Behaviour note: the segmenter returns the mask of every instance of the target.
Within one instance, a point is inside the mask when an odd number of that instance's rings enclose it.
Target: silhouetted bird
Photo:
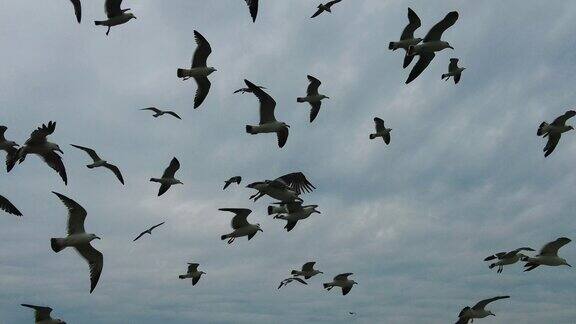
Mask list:
[[[198,263],[188,263],[188,266],[187,273],[183,275],[179,275],[179,279],[186,279],[191,278],[192,280],[192,285],[195,286],[196,284],[200,279],[202,275],[202,274],[206,274],[206,273],[197,269],[199,265]]]
[[[404,29],[398,42],[389,42],[389,49],[394,51],[400,48],[405,49],[405,55],[404,59],[403,68],[405,68],[410,64],[414,57],[413,55],[408,55],[408,47],[416,45],[422,41],[422,38],[414,38],[414,31],[421,26],[421,20],[414,11],[410,8],[408,8],[408,15],[409,23]]]
[[[87,168],[92,169],[98,167],[104,167],[112,171],[116,176],[121,183],[124,184],[124,181],[121,173],[118,167],[100,158],[94,150],[89,148],[72,144],[70,145],[88,153],[91,158],[92,158],[93,162],[92,164],[87,165]]]
[[[334,287],[341,287],[342,289],[342,293],[343,295],[347,295],[350,291],[352,289],[353,285],[358,283],[353,280],[348,279],[348,276],[353,275],[353,273],[344,273],[336,276],[334,278],[332,282],[326,283],[323,284],[324,289],[329,290],[330,290]]]
[[[316,213],[321,214],[321,212],[316,209],[319,205],[309,205],[303,206],[301,201],[293,201],[295,202],[284,203],[288,211],[288,213],[284,215],[278,215],[274,216],[274,219],[282,219],[287,221],[287,222],[284,228],[289,232],[295,227],[298,221],[308,218],[312,213]]]
[[[236,176],[232,177],[226,181],[225,182],[225,186],[224,184],[223,190],[225,190],[230,184],[235,183],[239,185],[240,184],[242,179],[241,176]]]
[[[151,235],[153,230],[158,227],[166,223],[164,222],[158,224],[153,226],[139,234],[133,241],[134,242],[139,239],[144,235],[147,234]]]
[[[543,150],[545,153],[545,157],[549,156],[553,152],[559,141],[561,137],[561,134],[569,131],[574,129],[573,126],[566,125],[566,121],[576,115],[576,111],[572,110],[564,112],[564,115],[557,117],[550,125],[546,122],[542,122],[539,127],[537,132],[537,136],[548,137],[547,144]]]
[[[179,184],[183,184],[182,182],[174,177],[176,172],[180,169],[180,164],[178,160],[174,157],[171,161],[170,165],[166,168],[161,178],[151,178],[150,181],[152,182],[156,182],[161,184],[159,191],[158,196],[160,196],[166,192],[172,185]]]
[[[228,244],[231,244],[236,238],[246,236],[248,237],[248,240],[252,239],[256,234],[259,231],[263,232],[259,224],[252,224],[248,223],[247,218],[252,212],[250,209],[226,208],[221,208],[220,211],[231,212],[235,214],[231,222],[231,226],[234,230],[233,232],[225,235],[220,236],[222,241],[228,239]]]
[[[7,172],[10,172],[14,166],[17,160],[17,151],[18,151],[17,147],[19,146],[16,142],[7,140],[5,137],[5,133],[8,127],[5,126],[0,126],[0,151],[6,151],[6,164]]]
[[[279,289],[283,287],[283,286],[287,286],[290,283],[294,281],[296,281],[302,284],[307,285],[307,283],[303,280],[300,278],[294,277],[290,277],[292,278],[289,278],[282,280],[280,284],[277,289]]]
[[[144,108],[139,110],[145,110],[152,111],[154,112],[153,117],[157,118],[166,114],[171,115],[176,118],[181,120],[181,118],[179,115],[172,111],[167,111],[161,110],[155,107],[147,107],[149,108]]]
[[[325,4],[321,4],[317,7],[318,9],[311,18],[314,18],[321,14],[325,11],[331,13],[331,8],[333,5],[338,3],[342,1],[343,0],[332,0],[334,1],[330,1]]]
[[[35,323],[38,324],[65,324],[67,323],[59,319],[54,319],[51,317],[51,313],[53,310],[52,308],[27,304],[21,304],[21,307],[22,306],[34,309],[35,313]]]
[[[108,19],[103,21],[95,21],[95,26],[106,26],[107,30],[106,35],[109,35],[111,27],[119,25],[126,23],[132,19],[137,19],[132,13],[126,13],[131,9],[121,9],[122,0],[106,0],[105,5],[105,11]]]
[[[369,139],[374,139],[378,137],[382,137],[384,141],[387,145],[389,144],[391,139],[390,134],[392,130],[391,128],[386,128],[384,124],[384,122],[381,118],[375,117],[374,120],[375,125],[376,133],[370,134]]]
[[[496,315],[490,311],[484,308],[490,303],[497,300],[510,298],[510,296],[499,296],[493,298],[482,300],[472,307],[468,307],[463,308],[459,314],[459,319],[456,324],[467,324],[470,320],[484,318],[491,315],[494,316]]]
[[[246,87],[245,87],[234,91],[234,94],[239,93],[243,94],[248,93],[253,93],[253,92],[250,88]],[[265,90],[263,89],[267,89],[266,87],[260,86],[256,86],[259,88]]]
[[[495,267],[498,267],[497,273],[502,273],[504,265],[509,265],[514,264],[523,258],[527,256],[519,252],[523,251],[535,251],[534,249],[527,247],[523,247],[509,252],[500,252],[485,258],[484,261],[491,261],[497,259],[499,260],[490,264],[489,268],[491,269]]]
[[[302,172],[294,172],[282,176],[274,180],[268,180],[251,183],[246,187],[259,191],[249,198],[256,201],[265,195],[267,195],[282,202],[289,202],[297,200],[301,201],[302,199],[298,196],[305,192],[311,192],[316,188],[306,177]]]
[[[313,122],[317,116],[320,110],[321,106],[321,100],[330,98],[324,95],[319,94],[318,90],[321,83],[319,80],[312,76],[308,75],[307,77],[310,83],[307,89],[307,96],[303,97],[297,98],[297,102],[301,103],[304,102],[308,102],[312,108],[310,114],[310,122]]]
[[[245,0],[246,3],[249,8],[250,13],[254,23],[256,19],[258,12],[258,0]]]
[[[448,70],[449,72],[445,74],[442,74],[442,79],[445,79],[447,82],[451,76],[454,78],[454,83],[457,84],[459,83],[461,76],[462,72],[467,68],[462,67],[458,67],[458,63],[459,59],[457,58],[451,58]]]
[[[307,262],[302,266],[301,270],[292,270],[291,273],[294,276],[302,276],[306,279],[309,279],[314,276],[318,274],[322,274],[324,273],[313,268],[316,262]]]

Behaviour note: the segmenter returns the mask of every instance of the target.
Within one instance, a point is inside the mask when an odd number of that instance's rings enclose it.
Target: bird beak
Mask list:
[[[317,210],[314,210],[315,213],[321,214],[321,212]]]
[[[572,267],[570,264],[566,264],[567,266]]]
[[[325,99],[330,99],[330,97],[326,96]]]
[[[59,152],[62,154],[64,154],[64,153],[59,147],[58,149],[55,150]]]
[[[263,230],[259,228],[258,231],[264,232],[263,231]]]
[[[135,19],[137,19],[137,17],[135,16],[132,17]]]
[[[455,49],[451,46],[448,46],[448,48],[452,49],[453,50]]]
[[[101,238],[99,237],[95,237],[95,239],[101,240]]]

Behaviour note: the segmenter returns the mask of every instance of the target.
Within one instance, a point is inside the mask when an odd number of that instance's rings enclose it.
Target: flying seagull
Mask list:
[[[192,77],[194,78],[197,84],[197,89],[194,100],[194,109],[198,108],[206,98],[210,90],[211,84],[207,76],[216,71],[215,67],[207,67],[207,60],[212,51],[210,44],[208,42],[198,31],[194,30],[194,36],[197,46],[193,56],[191,68],[189,69],[183,69],[179,68],[177,71],[177,76],[185,81]]]
[[[246,186],[247,188],[256,189],[258,192],[249,198],[256,201],[265,195],[267,195],[282,202],[289,202],[297,200],[303,200],[298,196],[301,194],[311,192],[316,188],[306,177],[302,172],[294,172],[282,176],[274,180],[268,180],[252,183]]]
[[[249,93],[253,93],[253,92],[250,88],[246,87],[242,88],[241,88],[235,91],[234,90],[234,94],[240,93],[242,94]],[[257,86],[258,88],[263,89],[268,89],[265,87],[261,86]]]
[[[176,172],[180,168],[180,164],[178,160],[174,157],[171,161],[169,166],[165,170],[161,178],[151,178],[150,181],[153,182],[157,182],[161,184],[159,191],[158,196],[160,196],[166,192],[172,185],[179,184],[184,184],[179,180],[175,179],[174,176]]]
[[[65,324],[67,323],[59,319],[54,319],[51,317],[51,313],[53,310],[52,308],[27,304],[21,304],[21,306],[27,307],[35,310],[35,323],[38,324]]]
[[[348,314],[353,316],[357,314],[354,312],[348,312]]]
[[[134,242],[140,238],[144,235],[147,234],[152,235],[152,230],[153,230],[158,227],[166,223],[164,222],[158,224],[153,226],[139,234],[133,241]]]
[[[342,1],[343,0],[332,0],[334,1],[330,1],[325,4],[321,4],[317,7],[318,9],[311,18],[314,18],[321,14],[325,11],[331,13],[331,8],[333,5],[338,3]]]
[[[93,162],[92,164],[87,165],[87,168],[92,169],[98,167],[104,167],[112,171],[116,176],[121,183],[124,184],[124,181],[121,173],[118,167],[114,165],[109,163],[106,161],[101,159],[94,150],[89,148],[77,145],[71,144],[71,146],[75,147],[88,153],[91,158],[92,158]]]
[[[1,195],[0,196],[0,209],[6,212],[7,213],[18,216],[22,216],[22,214],[8,199]]]
[[[246,125],[246,132],[250,134],[267,133],[277,133],[278,145],[281,149],[285,145],[289,135],[289,127],[286,123],[277,121],[274,114],[276,103],[274,99],[264,91],[248,80],[244,80],[247,86],[258,99],[260,103],[260,120],[259,125],[255,126]]]
[[[558,266],[565,265],[571,267],[566,260],[558,256],[558,250],[565,245],[571,242],[570,238],[562,237],[548,243],[542,247],[538,255],[534,257],[525,257],[521,260],[527,263],[523,266],[526,268],[524,271],[530,271],[536,268],[541,265],[552,266]]]
[[[504,266],[514,264],[523,258],[527,256],[519,252],[522,251],[535,251],[534,249],[527,247],[523,247],[507,252],[500,252],[485,258],[484,261],[491,261],[497,259],[499,260],[490,264],[489,268],[492,269],[495,267],[498,267],[497,273],[502,273]]]
[[[537,136],[548,137],[547,144],[543,150],[545,153],[545,157],[549,156],[553,152],[559,141],[562,133],[564,133],[574,129],[573,126],[566,125],[566,121],[576,115],[576,111],[572,110],[568,110],[563,115],[558,117],[550,124],[546,122],[542,122],[539,127],[537,132]]]
[[[345,273],[335,276],[332,282],[323,284],[324,289],[329,290],[330,290],[334,287],[341,287],[342,289],[342,293],[343,295],[347,295],[350,291],[352,289],[353,285],[358,283],[353,280],[348,279],[348,276],[353,275],[353,273]]]
[[[202,275],[202,274],[206,274],[206,273],[202,271],[198,271],[197,269],[199,265],[198,263],[188,263],[188,266],[187,273],[183,275],[179,275],[179,279],[184,279],[191,278],[192,280],[192,285],[194,286],[200,279]]]
[[[404,29],[398,42],[389,42],[389,49],[394,51],[400,48],[404,49],[406,53],[404,59],[403,68],[406,68],[412,61],[414,56],[407,55],[409,47],[419,44],[422,40],[422,38],[414,38],[414,31],[421,26],[421,20],[414,11],[410,8],[408,8],[408,16],[409,22]]]
[[[105,5],[105,11],[108,19],[103,21],[95,21],[95,26],[107,26],[107,30],[106,35],[109,35],[111,27],[119,25],[126,23],[132,19],[138,19],[131,13],[126,13],[131,9],[121,9],[122,0],[106,0]]]
[[[161,110],[155,107],[147,107],[149,108],[144,108],[139,110],[147,110],[152,111],[154,112],[153,117],[157,118],[166,114],[171,115],[176,118],[181,120],[181,118],[179,115],[172,111],[167,111]]]
[[[290,283],[294,281],[300,282],[302,284],[307,285],[306,281],[303,280],[303,279],[296,277],[293,277],[289,278],[282,280],[280,284],[277,289],[279,289],[283,287],[283,286],[287,286]]]
[[[510,296],[498,296],[492,298],[486,299],[479,302],[472,307],[466,306],[468,307],[463,308],[459,314],[459,319],[456,324],[467,324],[470,320],[484,318],[490,315],[495,316],[495,314],[490,311],[484,308],[490,303],[497,300],[510,298]]]
[[[254,23],[256,19],[258,12],[258,0],[245,0],[246,3],[249,8],[251,16],[253,20]]]
[[[384,124],[384,122],[381,118],[375,117],[374,120],[375,125],[376,133],[370,134],[369,139],[374,139],[378,137],[382,137],[387,146],[390,142],[391,137],[390,136],[390,132],[393,130],[390,128],[386,128]]]
[[[454,83],[457,84],[459,83],[461,76],[462,72],[467,68],[462,67],[458,67],[458,63],[459,59],[457,58],[451,58],[448,70],[449,72],[445,74],[442,74],[442,79],[445,79],[447,82],[452,75],[454,78]]]
[[[248,240],[252,239],[256,234],[259,231],[263,232],[259,224],[249,224],[247,220],[248,214],[249,216],[252,211],[249,209],[225,208],[221,208],[220,211],[231,212],[235,214],[231,222],[231,226],[234,230],[232,233],[220,236],[222,241],[228,239],[228,244],[231,244],[236,238],[246,236],[248,237]]]
[[[18,149],[16,147],[20,146],[16,142],[7,140],[5,137],[5,133],[8,127],[5,126],[0,126],[0,151],[6,151],[6,162],[7,172],[10,172],[16,162],[17,154]]]
[[[27,154],[35,154],[41,157],[47,165],[58,172],[65,184],[67,184],[67,177],[65,167],[60,156],[56,152],[63,153],[58,145],[47,141],[47,136],[51,135],[55,130],[56,122],[49,121],[48,125],[44,124],[40,127],[32,132],[29,139],[25,143],[23,146],[18,149],[17,156],[20,164],[25,160]]]
[[[449,43],[441,40],[443,32],[453,25],[454,25],[457,20],[459,15],[457,11],[452,11],[445,16],[445,18],[432,27],[421,44],[413,45],[409,46],[407,55],[413,56],[415,55],[419,55],[419,59],[412,69],[406,82],[407,84],[414,80],[423,72],[433,59],[435,56],[435,52],[448,48],[454,49]]]
[[[281,204],[286,204],[288,212],[286,215],[278,215],[274,216],[274,219],[282,219],[287,221],[287,222],[284,228],[289,232],[295,227],[298,221],[308,218],[312,213],[316,213],[321,214],[321,212],[316,209],[319,205],[309,205],[303,206],[301,201],[293,201],[295,202],[283,203]]]
[[[225,181],[225,186],[224,184],[223,190],[225,190],[230,184],[235,183],[240,184],[242,179],[241,176],[235,176]]]
[[[302,276],[306,279],[309,279],[314,276],[318,274],[322,274],[324,273],[313,268],[316,262],[308,262],[303,265],[301,270],[292,270],[291,273],[294,276]]]
[[[94,234],[89,234],[85,232],[84,224],[87,214],[86,210],[80,205],[71,199],[57,192],[53,192],[64,204],[68,210],[68,219],[67,232],[68,234],[66,238],[51,238],[51,246],[53,251],[57,253],[67,247],[74,247],[79,254],[88,262],[90,270],[90,279],[91,283],[90,294],[95,289],[101,274],[103,266],[103,255],[89,243],[95,239],[102,239]]]
[[[308,102],[312,108],[310,114],[310,122],[313,122],[320,110],[321,106],[321,99],[329,99],[329,97],[318,93],[318,89],[321,84],[320,80],[312,76],[308,75],[307,77],[310,83],[307,89],[307,96],[303,97],[297,98],[297,102],[301,103],[304,102]]]

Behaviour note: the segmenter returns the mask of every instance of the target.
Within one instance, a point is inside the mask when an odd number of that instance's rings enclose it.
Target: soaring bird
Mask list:
[[[242,94],[249,93],[253,93],[253,92],[250,88],[246,87],[245,87],[234,91],[234,94],[240,93]],[[268,88],[261,86],[256,86],[259,88],[264,90]]]
[[[460,80],[462,72],[467,68],[463,67],[458,67],[458,63],[459,59],[457,58],[452,58],[451,57],[450,62],[448,69],[449,73],[442,74],[442,79],[445,79],[447,82],[452,75],[454,78],[454,84],[458,84]]]
[[[314,276],[318,274],[323,274],[323,272],[318,270],[314,269],[314,266],[316,262],[307,262],[302,266],[301,270],[292,270],[291,273],[294,276],[302,276],[306,279],[309,279]]]
[[[256,126],[246,125],[246,132],[250,134],[269,133],[277,133],[278,145],[281,149],[285,145],[289,135],[289,127],[286,123],[277,121],[274,114],[276,103],[274,99],[260,88],[248,80],[244,80],[247,86],[258,99],[260,103],[259,113],[260,111],[260,120],[259,125]]]
[[[29,139],[25,143],[23,146],[18,149],[17,156],[19,163],[23,162],[28,154],[35,154],[41,157],[47,165],[58,172],[65,184],[67,184],[67,177],[65,167],[60,156],[56,152],[63,153],[58,145],[47,141],[47,136],[51,135],[55,130],[56,122],[49,121],[48,125],[44,124],[40,127],[32,132]]]
[[[53,309],[49,307],[39,306],[27,304],[21,304],[21,306],[27,307],[35,310],[35,323],[38,324],[65,324],[67,323],[60,319],[54,319],[51,317],[51,313]]]
[[[6,212],[7,213],[18,216],[22,216],[22,214],[8,199],[1,195],[0,196],[0,209]]]
[[[435,56],[435,52],[448,48],[454,49],[449,43],[441,40],[442,34],[450,27],[454,25],[457,20],[459,15],[457,11],[452,11],[445,16],[445,18],[432,27],[421,44],[413,45],[409,46],[407,54],[411,56],[419,55],[419,59],[411,71],[406,83],[407,84],[414,80],[423,72],[433,59]]]
[[[536,268],[541,265],[552,266],[560,266],[565,265],[571,267],[566,260],[558,256],[558,250],[565,245],[571,242],[570,238],[562,237],[555,240],[544,245],[541,249],[538,255],[534,257],[525,257],[521,260],[527,263],[523,266],[526,268],[524,271],[530,271]]]
[[[103,255],[90,244],[90,241],[101,238],[94,234],[89,234],[85,232],[84,224],[87,214],[86,210],[80,205],[73,200],[57,192],[53,192],[64,204],[68,210],[68,222],[67,229],[68,235],[64,238],[51,238],[51,246],[53,251],[57,253],[67,247],[74,247],[81,256],[88,262],[90,270],[90,279],[91,283],[90,294],[95,289],[101,274],[103,266]]]
[[[140,233],[133,241],[134,242],[139,239],[144,235],[147,234],[152,235],[152,230],[153,230],[158,227],[164,224],[165,224],[165,222],[161,222],[163,223],[160,223],[151,227],[148,229]]]
[[[296,277],[290,277],[292,278],[287,278],[281,281],[281,282],[277,289],[279,289],[283,287],[283,286],[287,286],[290,283],[294,281],[296,281],[302,284],[307,285],[306,281],[303,280],[303,279]]]
[[[165,170],[161,178],[151,178],[150,181],[152,182],[156,182],[161,184],[159,191],[158,196],[160,196],[166,192],[172,185],[179,184],[184,184],[179,180],[174,178],[175,173],[179,170],[180,164],[178,160],[174,157],[171,161],[169,166]]]
[[[308,75],[307,77],[310,83],[307,89],[307,96],[303,97],[297,98],[297,102],[301,103],[304,102],[308,102],[312,108],[310,114],[310,122],[313,122],[320,110],[321,106],[321,99],[329,99],[329,97],[322,94],[319,94],[318,89],[321,84],[320,80],[312,76]]]
[[[281,204],[286,204],[288,212],[286,215],[278,215],[274,216],[274,219],[282,219],[287,221],[287,222],[284,228],[289,232],[295,227],[298,221],[308,218],[312,213],[316,213],[321,214],[321,212],[316,209],[319,205],[309,205],[303,206],[301,201],[293,201],[295,202],[283,203]]]
[[[235,183],[239,185],[240,184],[242,179],[241,176],[235,176],[225,181],[225,186],[224,184],[223,190],[225,190],[230,184]]]
[[[6,162],[7,172],[10,172],[16,162],[17,158],[17,153],[18,149],[16,147],[20,146],[16,142],[7,140],[5,137],[5,133],[8,127],[5,126],[0,126],[0,151],[6,151]]]
[[[144,108],[139,110],[145,110],[152,111],[154,112],[153,117],[157,118],[166,114],[171,115],[176,118],[181,120],[181,118],[179,115],[172,111],[167,111],[161,110],[155,107],[147,107],[149,108]]]
[[[245,0],[246,3],[249,8],[250,13],[254,23],[256,19],[258,12],[258,0]]]
[[[77,145],[72,144],[70,145],[84,151],[92,158],[93,162],[92,164],[87,165],[87,168],[92,169],[98,167],[104,167],[112,171],[116,176],[121,183],[124,184],[124,181],[121,173],[118,167],[100,158],[94,150],[89,148]]]
[[[256,201],[265,195],[267,195],[282,202],[289,202],[298,200],[302,200],[299,196],[299,194],[311,192],[316,188],[306,177],[302,172],[294,172],[282,176],[274,180],[268,180],[252,183],[246,186],[249,188],[257,190],[258,192],[249,198]]]
[[[498,296],[492,298],[486,299],[479,302],[472,307],[466,306],[468,307],[463,308],[459,314],[459,319],[456,324],[467,324],[470,320],[484,318],[490,315],[495,316],[495,314],[490,311],[484,308],[490,303],[497,300],[510,298],[510,296]]]
[[[576,111],[572,110],[568,110],[563,115],[558,117],[550,124],[546,122],[542,122],[539,127],[537,132],[537,136],[548,137],[547,144],[543,150],[545,153],[545,157],[549,156],[553,152],[559,141],[562,133],[564,133],[574,129],[573,126],[566,125],[566,121],[576,115]]]
[[[202,275],[202,274],[206,274],[206,273],[197,269],[199,265],[198,263],[188,263],[188,266],[187,273],[183,275],[179,275],[179,279],[184,279],[191,278],[192,280],[192,285],[194,286],[200,279]]]
[[[225,240],[228,239],[228,244],[231,244],[236,238],[246,236],[248,237],[248,240],[252,239],[256,234],[259,231],[263,232],[259,224],[252,224],[248,223],[247,218],[252,212],[250,209],[226,208],[221,208],[220,211],[231,212],[235,214],[231,222],[231,227],[235,230],[231,233],[221,236],[221,240]]]
[[[128,8],[129,9],[121,9],[122,0],[106,0],[105,5],[105,11],[108,19],[103,21],[95,21],[95,26],[107,26],[107,30],[106,35],[109,35],[111,27],[119,25],[126,23],[132,19],[138,19],[131,13],[126,12],[132,9]]]
[[[330,290],[334,287],[341,287],[342,289],[342,293],[343,295],[347,295],[350,291],[352,288],[354,284],[359,284],[353,280],[348,279],[349,276],[354,274],[352,273],[344,273],[336,276],[334,278],[332,282],[326,283],[323,284],[324,289],[329,290]]]
[[[419,44],[422,40],[422,38],[414,38],[414,31],[421,26],[421,21],[417,14],[410,8],[408,8],[408,15],[409,23],[405,27],[398,42],[389,42],[389,49],[394,51],[400,48],[405,49],[405,54],[403,66],[405,68],[410,64],[414,56],[407,55],[409,47]]]
[[[390,142],[391,137],[390,136],[390,132],[393,130],[390,128],[386,128],[384,124],[384,122],[381,118],[375,117],[374,120],[375,125],[376,133],[370,134],[369,139],[374,139],[378,137],[382,137],[387,146]]]
[[[524,251],[535,251],[534,249],[527,247],[522,247],[512,251],[506,252],[500,252],[485,258],[484,261],[491,261],[496,259],[499,261],[490,264],[489,268],[491,269],[495,267],[498,267],[497,273],[502,273],[504,266],[514,264],[526,256],[519,252]]]
[[[311,18],[314,18],[321,14],[325,11],[331,13],[331,8],[333,5],[338,3],[342,1],[343,0],[332,0],[334,1],[330,1],[325,4],[321,4],[317,7],[318,9]]]
[[[197,84],[197,89],[194,100],[194,109],[198,108],[206,98],[209,92],[211,85],[208,76],[217,70],[213,67],[207,67],[207,60],[212,51],[210,44],[198,31],[194,30],[194,36],[197,46],[193,56],[191,68],[189,69],[183,69],[181,68],[177,69],[177,74],[178,78],[182,78],[184,81],[190,78],[194,78]]]

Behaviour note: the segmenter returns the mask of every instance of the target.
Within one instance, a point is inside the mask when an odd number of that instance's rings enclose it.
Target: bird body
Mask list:
[[[216,69],[212,67],[198,67],[196,68],[192,68],[188,69],[180,68],[177,71],[177,76],[180,78],[188,79],[189,78],[206,77],[216,71]]]
[[[300,283],[304,285],[307,285],[307,283],[303,280],[300,278],[294,277],[290,277],[292,278],[287,278],[281,281],[281,282],[277,289],[279,289],[283,287],[283,286],[287,286],[290,283],[295,281]]]
[[[305,102],[309,103],[312,109],[310,115],[310,122],[313,122],[317,116],[320,110],[321,106],[321,101],[324,99],[329,99],[329,97],[322,94],[319,94],[318,90],[320,85],[321,85],[321,81],[314,77],[309,74],[307,77],[310,83],[307,89],[307,96],[303,97],[297,98],[297,102],[301,103]]]
[[[369,138],[372,140],[378,137],[382,137],[382,138],[387,145],[390,143],[391,138],[390,134],[392,130],[391,128],[386,128],[384,122],[381,118],[375,117],[374,120],[375,125],[376,133],[370,134]]]
[[[408,49],[412,46],[419,44],[423,39],[414,37],[414,31],[421,26],[421,21],[417,14],[410,8],[408,8],[408,15],[409,23],[405,27],[400,37],[399,41],[389,43],[389,49],[393,51],[401,48],[405,50],[405,55],[403,67],[406,68],[412,61],[414,56],[408,55]]]
[[[257,232],[259,231],[263,232],[259,224],[252,224],[248,223],[247,218],[252,212],[250,209],[228,208],[221,208],[220,211],[225,211],[234,213],[235,215],[232,220],[231,225],[234,231],[230,233],[221,236],[221,240],[225,240],[228,239],[228,244],[232,244],[235,238],[247,236],[249,240],[256,235]]]
[[[132,13],[128,13],[129,9],[121,9],[122,0],[105,0],[105,11],[107,16],[106,20],[99,21],[95,21],[95,26],[104,26],[108,27],[107,30],[106,35],[109,35],[111,27],[127,23],[129,21],[132,19],[138,19]]]
[[[124,184],[124,180],[122,175],[118,167],[112,164],[111,164],[99,157],[97,153],[92,149],[85,147],[77,145],[72,144],[70,145],[86,152],[92,158],[93,162],[86,167],[90,169],[100,167],[104,167],[108,169],[113,172],[121,183]]]
[[[155,225],[148,229],[142,232],[133,240],[134,242],[140,238],[144,235],[147,234],[152,235],[152,230],[153,230],[158,227],[166,223],[164,222]]]
[[[574,129],[573,126],[566,125],[567,120],[571,118],[576,115],[576,111],[572,110],[568,110],[562,115],[556,118],[552,123],[542,122],[539,127],[537,133],[538,136],[542,136],[544,138],[549,137],[546,146],[544,147],[545,157],[549,156],[552,153],[559,142],[562,134],[569,131]]]
[[[290,202],[298,200],[303,200],[298,196],[304,192],[310,192],[315,189],[314,185],[310,182],[302,172],[294,172],[281,176],[274,180],[268,180],[251,183],[245,187],[258,190],[258,192],[249,198],[256,201],[263,196],[267,195],[282,202]]]
[[[447,82],[451,76],[452,77],[454,78],[455,85],[456,83],[457,85],[460,80],[462,72],[467,68],[462,67],[458,67],[458,63],[459,59],[455,58],[451,58],[453,59],[450,59],[449,69],[448,67],[449,72],[441,75],[443,80],[444,78]]]
[[[288,214],[282,214],[274,216],[274,219],[282,219],[287,221],[285,228],[288,232],[292,230],[296,225],[298,221],[308,218],[311,214],[316,213],[320,214],[321,212],[316,209],[319,205],[312,205],[302,206],[302,202],[292,202],[286,203]]]
[[[194,37],[197,47],[193,55],[191,66],[189,69],[181,68],[177,69],[177,77],[183,79],[184,81],[190,78],[194,78],[197,84],[197,89],[194,100],[194,109],[198,108],[206,98],[209,92],[211,86],[211,82],[207,77],[217,70],[213,67],[207,67],[207,60],[212,51],[212,49],[209,43],[204,36],[199,33],[198,31],[194,30]]]
[[[263,195],[267,195],[277,200],[284,202],[289,202],[299,200],[299,194],[295,191],[289,188],[281,187],[270,185],[270,182],[257,182],[247,185],[248,188],[256,189],[260,193],[256,196],[253,196],[255,202]]]
[[[323,284],[324,289],[329,290],[330,290],[334,287],[338,287],[342,288],[342,293],[343,295],[347,295],[355,284],[357,284],[358,283],[353,280],[348,279],[348,276],[353,275],[353,273],[343,273],[345,274],[340,274],[335,277],[334,278],[332,282],[326,283]]]
[[[162,195],[173,185],[179,184],[183,184],[181,181],[175,178],[175,173],[180,169],[180,164],[178,160],[174,157],[171,161],[170,165],[166,168],[161,178],[151,178],[150,181],[162,184],[161,185],[158,193],[158,197]]]
[[[124,13],[118,16],[115,16],[106,20],[99,21],[95,21],[95,25],[98,26],[105,26],[110,28],[111,27],[120,25],[126,23],[132,19],[136,19],[136,17],[131,13]]]
[[[510,265],[516,263],[523,258],[528,257],[520,252],[521,251],[534,251],[534,249],[527,247],[522,247],[509,252],[500,252],[485,258],[484,261],[491,261],[497,259],[499,260],[489,265],[490,270],[495,267],[498,267],[497,273],[502,273],[504,265]]]
[[[291,273],[294,276],[302,276],[306,279],[308,279],[318,274],[323,274],[323,272],[318,270],[314,269],[314,266],[316,262],[308,262],[303,265],[301,270],[292,270]]]
[[[272,121],[270,122],[258,125],[246,125],[246,132],[250,134],[269,133],[276,133],[282,131],[286,126],[286,124],[282,122],[276,121]]]
[[[246,93],[253,93],[253,92],[250,88],[246,87],[245,87],[234,91],[235,95],[237,93],[245,94]],[[264,90],[268,88],[261,86],[256,86],[259,88]]]
[[[536,256],[532,257],[526,257],[521,260],[527,263],[523,266],[526,268],[524,271],[530,271],[536,268],[541,265],[552,266],[560,266],[565,265],[571,267],[564,258],[558,257],[558,250],[565,245],[571,242],[570,238],[562,237],[555,240],[544,245]]]
[[[179,279],[192,279],[192,285],[195,286],[196,284],[200,279],[203,274],[207,274],[203,271],[198,271],[198,268],[199,264],[197,263],[188,263],[188,268],[187,273],[183,275],[179,275]]]

